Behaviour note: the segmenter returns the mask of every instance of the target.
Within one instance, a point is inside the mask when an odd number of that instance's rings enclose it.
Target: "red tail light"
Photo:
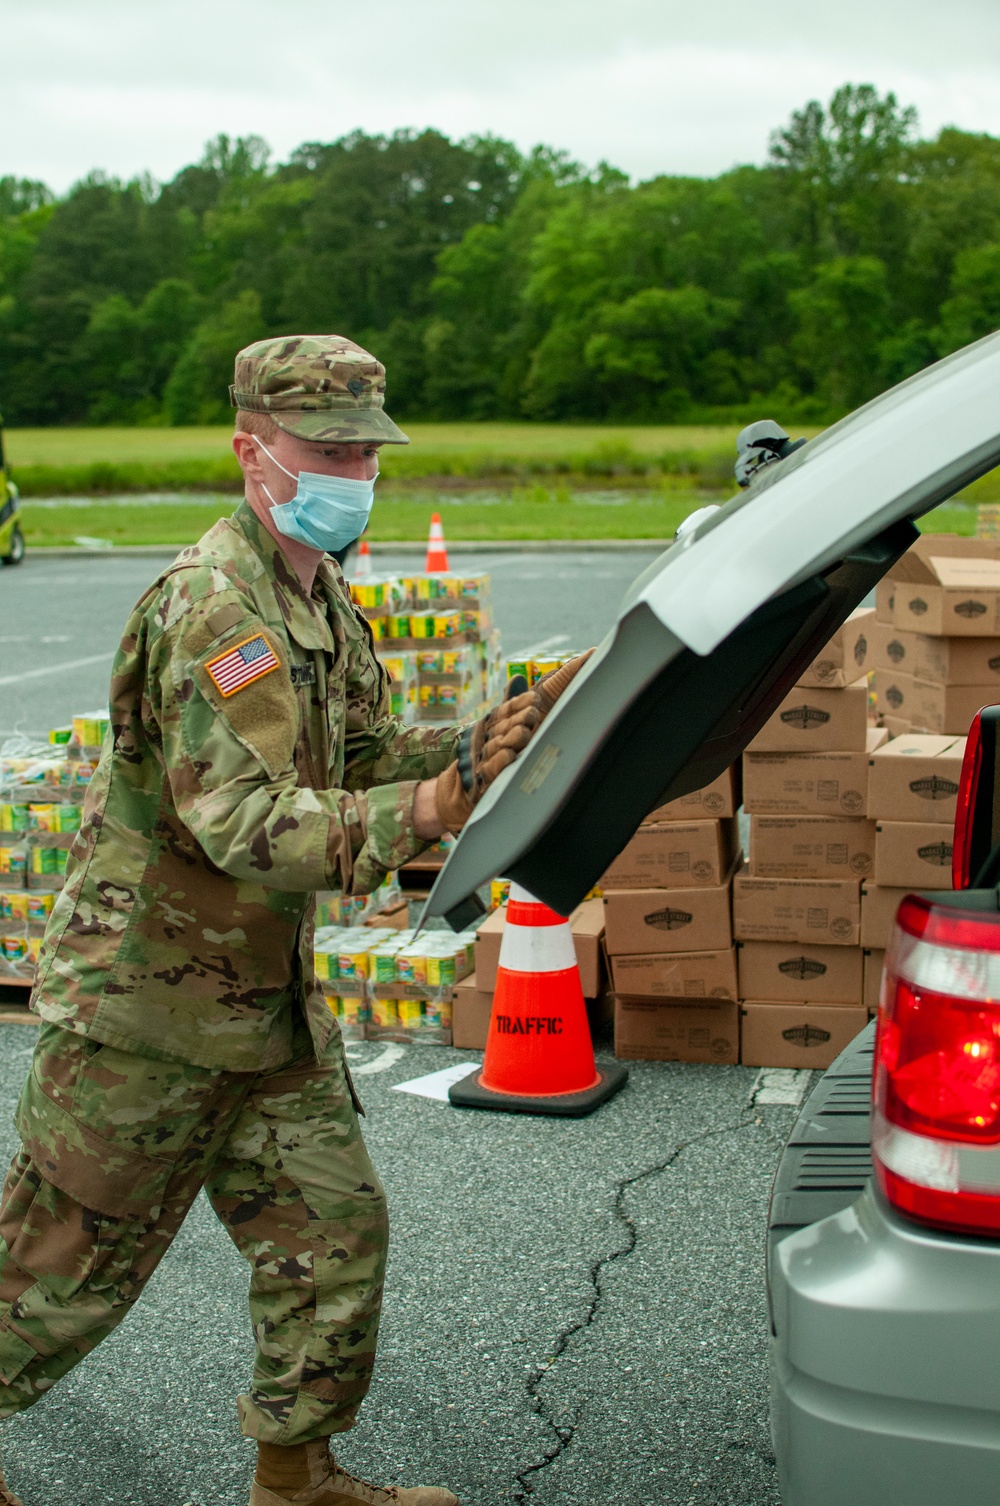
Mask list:
[[[960,779],[954,830],[952,862],[953,888],[957,890],[970,888],[974,875],[970,872],[973,841],[973,823],[983,759],[982,712],[976,714],[969,731]]]
[[[901,904],[883,975],[875,1066],[872,1147],[876,1174],[888,1201],[907,1217],[941,1228],[966,1233],[1000,1235],[1000,912],[958,910],[910,895]]]

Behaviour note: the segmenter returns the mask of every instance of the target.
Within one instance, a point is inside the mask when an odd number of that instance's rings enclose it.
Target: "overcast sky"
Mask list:
[[[871,82],[918,107],[925,134],[947,123],[1000,134],[1000,0],[705,0],[363,0],[0,0],[4,70],[0,173],[42,178],[59,191],[94,167],[124,177],[146,170],[162,180],[199,156],[205,141],[218,133],[263,135],[279,160],[303,140],[331,140],[357,127],[374,133],[430,124],[453,136],[492,131],[526,148],[542,140],[592,164],[604,157],[639,178],[670,171],[710,175],[738,162],[763,160],[769,131],[811,96],[826,99],[842,81]]]

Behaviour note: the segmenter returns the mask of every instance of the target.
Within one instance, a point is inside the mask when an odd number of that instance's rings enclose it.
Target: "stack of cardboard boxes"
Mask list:
[[[963,538],[951,535],[925,535],[894,565],[892,575],[881,582],[876,593],[877,614],[874,687],[879,721],[895,736],[911,731],[964,737],[977,710],[1000,699],[1000,540]]]
[[[734,881],[734,934],[737,939],[743,1063],[751,1066],[825,1067],[865,1024],[863,951],[861,945],[861,883],[874,873],[877,824],[868,815],[869,762],[878,747],[889,739],[887,731],[869,726],[867,676],[873,652],[874,609],[854,612],[747,748],[743,762],[744,807],[750,818],[749,861]]]
[[[738,766],[703,789],[653,811],[602,879],[606,944],[615,995],[614,1018],[615,1054],[622,1059],[734,1063],[740,1058],[736,959],[731,922],[732,876],[740,858],[737,816],[740,800]]]
[[[868,815],[875,823],[875,858],[872,876],[862,886],[861,939],[865,952],[865,1001],[871,1011],[877,1006],[882,960],[895,913],[904,894],[913,890],[952,888],[952,835],[966,738],[905,733],[880,747],[871,757],[868,790]]]

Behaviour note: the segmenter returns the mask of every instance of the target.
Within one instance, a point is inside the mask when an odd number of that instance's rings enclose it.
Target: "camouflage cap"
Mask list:
[[[229,390],[231,406],[247,411],[268,413],[283,431],[309,441],[410,443],[407,437],[384,412],[385,368],[375,357],[352,341],[339,335],[292,335],[259,341],[240,351],[235,360],[235,380]]]

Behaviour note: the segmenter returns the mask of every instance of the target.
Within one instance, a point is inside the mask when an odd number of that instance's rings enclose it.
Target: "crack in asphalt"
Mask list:
[[[518,1506],[527,1506],[528,1497],[533,1494],[532,1477],[548,1467],[568,1449],[579,1426],[579,1413],[568,1426],[559,1427],[551,1416],[541,1392],[543,1381],[565,1353],[574,1337],[594,1325],[604,1291],[604,1278],[609,1267],[630,1255],[636,1247],[639,1237],[637,1223],[625,1209],[625,1200],[630,1190],[642,1181],[661,1174],[672,1167],[687,1149],[710,1138],[750,1127],[758,1121],[745,1116],[739,1120],[692,1136],[678,1144],[666,1159],[617,1182],[613,1210],[615,1217],[625,1226],[627,1237],[623,1246],[593,1262],[588,1273],[592,1294],[583,1315],[559,1333],[547,1359],[536,1367],[526,1382],[532,1412],[543,1420],[554,1435],[554,1442],[540,1459],[519,1471],[515,1477],[520,1489],[515,1492],[514,1499]]]

